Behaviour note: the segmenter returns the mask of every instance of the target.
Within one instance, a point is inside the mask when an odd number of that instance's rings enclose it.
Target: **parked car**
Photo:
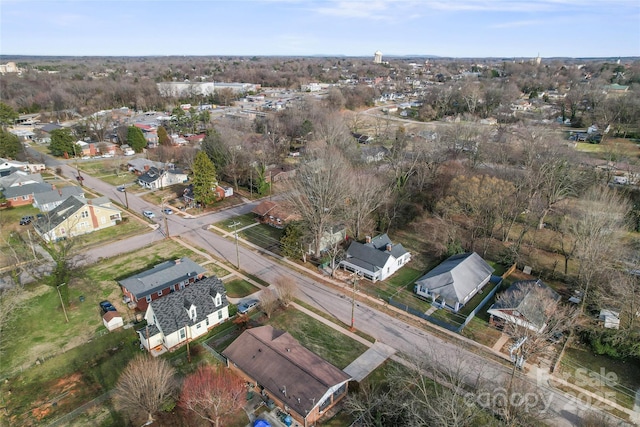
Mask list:
[[[115,307],[108,301],[104,300],[106,301],[101,301],[99,304],[103,313],[107,313],[109,311],[117,311]]]
[[[20,225],[27,225],[31,223],[33,221],[34,217],[32,216],[23,216],[20,221]]]
[[[259,301],[257,300],[250,300],[252,301],[247,301],[238,305],[238,312],[242,314],[244,314],[251,310],[259,305]]]
[[[169,215],[173,214],[173,210],[169,208],[164,208],[163,211],[164,214]]]
[[[155,218],[155,214],[152,211],[144,210],[143,213],[144,216],[149,219]]]
[[[125,190],[125,186],[123,185],[121,185],[117,187],[117,190],[121,192],[124,192]]]

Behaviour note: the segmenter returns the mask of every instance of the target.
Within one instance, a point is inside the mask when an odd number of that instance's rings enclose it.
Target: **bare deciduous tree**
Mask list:
[[[298,287],[295,281],[292,277],[284,276],[279,276],[276,280],[274,284],[278,297],[282,305],[286,307],[288,306],[290,302],[294,301],[297,296],[298,291]]]
[[[123,409],[131,414],[142,412],[146,413],[150,422],[154,420],[153,416],[157,413],[165,402],[171,397],[175,387],[175,371],[166,360],[145,355],[135,357],[122,372],[115,388],[115,399]]]
[[[213,426],[218,427],[224,418],[241,409],[246,401],[246,387],[244,381],[239,377],[235,375],[227,368],[219,365],[215,367],[209,366],[202,366],[195,372],[187,377],[183,384],[179,404],[183,408],[196,414],[201,418],[210,422]]]
[[[259,300],[260,302],[260,306],[262,310],[269,319],[278,306],[278,297],[276,293],[273,289],[267,288],[262,290],[260,294]]]

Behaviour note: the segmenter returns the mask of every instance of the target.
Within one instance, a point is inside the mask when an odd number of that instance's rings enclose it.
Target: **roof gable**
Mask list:
[[[364,268],[370,271],[375,271],[384,267],[390,258],[397,259],[406,254],[407,252],[401,244],[393,244],[386,233],[375,237],[368,243],[352,242],[347,250],[347,256],[349,262]],[[386,249],[390,246],[390,250]]]
[[[162,297],[149,303],[157,322],[156,325],[165,336],[171,334],[182,328],[196,324],[204,320],[209,315],[229,305],[222,281],[215,276],[211,276],[201,280],[181,290]],[[221,294],[221,305],[215,306],[215,296]],[[190,311],[195,308],[195,318],[190,317]]]
[[[423,286],[449,300],[461,302],[482,282],[493,273],[494,269],[476,253],[472,252],[463,254],[455,255],[450,257],[416,281],[416,285]]]
[[[267,325],[244,331],[223,353],[227,357],[243,371],[273,394],[279,396],[290,407],[303,416],[317,405],[330,387],[346,382],[351,378],[344,372],[301,345],[290,334]]]
[[[138,298],[140,298],[171,286],[185,280],[196,277],[206,271],[202,267],[188,258],[189,257],[185,257],[178,260],[169,260],[157,265],[150,269],[120,281],[119,284],[124,287]]]
[[[516,310],[525,319],[538,328],[542,328],[546,322],[546,318],[545,311],[548,307],[548,302],[552,301],[556,302],[560,300],[560,295],[539,279],[537,280],[521,281],[515,282],[503,293],[504,297],[499,299],[492,305],[491,310]]]

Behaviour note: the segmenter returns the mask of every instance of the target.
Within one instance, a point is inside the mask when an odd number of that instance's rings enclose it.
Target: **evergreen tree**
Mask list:
[[[75,143],[75,139],[69,128],[62,128],[51,131],[51,142],[49,146],[49,150],[53,156],[62,157],[62,156],[69,157],[73,157],[81,153],[81,149]]]
[[[13,125],[15,121],[19,116],[17,112],[15,112],[13,108],[8,105],[4,103],[0,102],[0,125],[3,129],[10,125]]]
[[[159,142],[161,145],[168,146],[172,145],[172,142],[166,130],[163,126],[159,126],[157,131],[158,137]]]
[[[141,129],[134,126],[129,126],[127,130],[127,139],[128,143],[136,153],[140,153],[147,146],[147,142]]]
[[[0,157],[7,158],[15,159],[18,154],[22,151],[22,144],[17,136],[3,129],[0,129]]]
[[[193,163],[192,168],[193,175],[192,182],[194,196],[196,201],[206,206],[212,203],[216,200],[216,194],[214,190],[217,182],[216,175],[216,170],[214,165],[204,151],[199,151],[196,156]]]
[[[284,228],[283,234],[280,240],[283,255],[292,258],[296,258],[302,254],[303,250],[302,241],[303,235],[303,231],[300,223],[296,221],[288,223]]]

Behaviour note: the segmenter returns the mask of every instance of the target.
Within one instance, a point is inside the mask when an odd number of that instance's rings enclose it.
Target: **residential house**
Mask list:
[[[399,243],[394,245],[386,233],[372,238],[367,235],[365,243],[353,241],[350,245],[346,252],[346,258],[340,262],[339,266],[348,271],[354,272],[373,282],[380,280],[385,280],[410,261],[411,257],[410,253]]]
[[[116,225],[122,219],[121,212],[107,197],[102,197],[91,199],[75,196],[71,196],[34,223],[34,229],[46,242],[86,234]]]
[[[75,196],[83,198],[85,197],[83,188],[79,186],[70,186],[66,187],[62,187],[58,189],[54,188],[51,190],[46,192],[34,194],[33,201],[33,206],[43,212],[48,212],[61,204],[71,196]]]
[[[153,167],[159,170],[164,169],[169,169],[174,166],[171,164],[164,164],[166,163],[152,161],[144,158],[135,158],[128,161],[127,166],[129,171],[139,176],[145,173]]]
[[[185,137],[186,141],[191,144],[194,145],[198,144],[202,142],[206,136],[206,134],[202,133],[203,134],[199,134],[185,135]]]
[[[180,259],[166,261],[157,265],[150,269],[129,277],[118,282],[122,289],[124,296],[124,302],[128,304],[130,308],[134,308],[140,311],[146,311],[149,303],[163,296],[183,289],[193,283],[200,280],[204,277],[205,270],[199,265],[188,258],[188,256]]]
[[[147,143],[147,148],[156,148],[159,144],[159,138],[157,132],[157,128],[147,124],[137,123],[133,125],[141,130]]]
[[[62,129],[63,126],[53,123],[47,123],[39,127],[34,130],[36,134],[36,141],[43,143],[51,143],[51,133],[53,130]]]
[[[34,174],[42,171],[46,169],[45,165],[41,163],[36,163],[34,164],[26,162],[22,162],[14,160],[0,158],[0,176],[4,176],[8,175],[14,171],[19,170],[27,172]]]
[[[47,192],[51,190],[52,186],[48,184],[37,182],[14,186],[6,188],[2,191],[3,196],[6,198],[8,206],[13,207],[28,205],[33,203],[34,194]]]
[[[319,250],[321,254],[341,243],[345,240],[346,236],[346,227],[343,225],[337,225],[324,232],[320,240]],[[307,253],[311,255],[315,255],[315,238],[314,241],[309,244]]]
[[[283,228],[289,222],[300,218],[298,215],[292,212],[292,210],[285,204],[272,201],[263,201],[252,210],[251,212],[257,215],[259,221],[277,228]]]
[[[116,311],[107,311],[103,316],[103,323],[106,328],[110,331],[112,331],[124,326],[123,317]]]
[[[223,187],[217,184],[214,190],[216,197],[217,202],[224,199],[224,198],[233,196],[234,192],[232,187]],[[191,207],[196,206],[196,202],[194,194],[192,184],[183,190],[183,200],[186,206]]]
[[[487,311],[490,316],[490,324],[499,324],[503,322],[511,322],[525,327],[534,331],[541,332],[546,328],[547,310],[553,309],[554,304],[560,300],[560,296],[552,289],[539,280],[520,281],[515,282],[504,292],[504,296],[497,300]]]
[[[477,293],[489,282],[494,269],[476,253],[472,252],[451,256],[415,282],[414,291],[419,296],[430,298],[435,305],[457,312]]]
[[[275,329],[268,325],[245,330],[242,334],[223,351],[228,367],[251,383],[263,396],[272,400],[298,423],[305,426],[313,425],[337,403],[347,395],[350,376],[304,347],[287,332]]]
[[[5,176],[0,176],[0,189],[5,189],[11,187],[23,185],[28,184],[39,183],[44,184],[44,181],[42,177],[39,173],[35,174],[31,174],[22,170],[14,170],[13,172]]]
[[[364,134],[356,133],[352,133],[352,136],[356,139],[358,143],[363,144],[368,144],[372,142],[373,141],[373,137]]]
[[[602,322],[604,328],[613,329],[619,329],[620,325],[620,315],[619,311],[615,311],[610,309],[601,309],[599,315],[598,319]]]
[[[173,350],[180,346],[205,334],[214,327],[229,318],[228,303],[225,289],[221,280],[213,276],[203,279],[182,290],[177,291],[151,301],[146,310],[145,317],[148,326],[137,331],[143,347],[154,355]]]
[[[177,169],[159,169],[155,167],[150,167],[146,172],[138,177],[138,184],[145,188],[154,190],[157,189],[161,189],[172,185],[186,182],[188,179],[188,175],[181,170]]]
[[[273,168],[268,170],[268,174],[267,175],[266,180],[274,183],[278,182],[292,178],[296,176],[297,170],[295,167],[288,165],[284,165],[282,166]]]

